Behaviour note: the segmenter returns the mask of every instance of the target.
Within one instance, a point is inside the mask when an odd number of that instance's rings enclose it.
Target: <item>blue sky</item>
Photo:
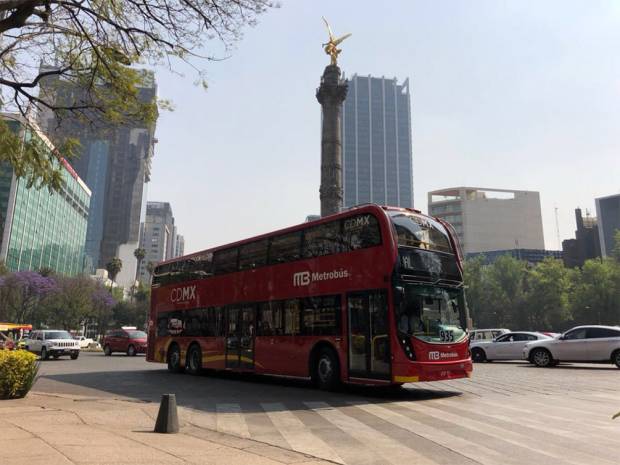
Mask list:
[[[557,249],[554,207],[558,208],[561,239],[574,236],[574,207],[594,210],[594,198],[620,192],[620,1],[498,1],[369,1],[283,0],[281,7],[260,17],[257,27],[245,29],[243,38],[223,61],[206,63],[209,90],[192,85],[195,76],[189,68],[177,69],[185,77],[162,70],[157,73],[160,98],[172,99],[176,110],[160,115],[148,200],[170,201],[180,233],[186,236],[186,253],[302,222],[307,214],[319,212],[320,142],[320,107],[313,95],[328,59],[321,47],[327,36],[320,16],[328,17],[335,34],[354,33],[343,44],[339,64],[345,73],[410,79],[412,94],[412,127],[415,207],[427,211],[427,191],[461,185],[496,188],[538,190],[541,195],[546,248]],[[204,50],[221,55],[219,45],[206,43]]]

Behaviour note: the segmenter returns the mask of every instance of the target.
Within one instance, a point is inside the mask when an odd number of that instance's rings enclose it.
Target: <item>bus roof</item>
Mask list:
[[[362,213],[368,211],[374,211],[377,213],[383,211],[400,211],[414,213],[425,216],[429,216],[416,209],[388,206],[384,206],[372,203],[368,203],[348,208],[341,212],[311,221],[302,223],[249,238],[202,250],[185,255],[159,262],[155,265],[157,266],[189,259],[193,257],[199,256],[207,252],[214,252],[218,250],[241,245],[272,236],[296,231],[344,217],[357,213]]]

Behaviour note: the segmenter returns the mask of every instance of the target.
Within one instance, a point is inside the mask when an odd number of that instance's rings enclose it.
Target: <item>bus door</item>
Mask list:
[[[226,368],[254,368],[254,362],[255,310],[253,306],[248,305],[239,307],[230,307],[227,312],[228,316],[226,338]]]
[[[351,377],[390,379],[390,354],[387,294],[385,290],[372,291],[356,292],[348,295],[348,305],[349,373]]]

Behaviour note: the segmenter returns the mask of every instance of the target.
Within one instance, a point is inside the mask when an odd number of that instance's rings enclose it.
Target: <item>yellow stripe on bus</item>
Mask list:
[[[394,382],[407,383],[414,382],[418,382],[420,377],[416,376],[395,376],[394,378]]]

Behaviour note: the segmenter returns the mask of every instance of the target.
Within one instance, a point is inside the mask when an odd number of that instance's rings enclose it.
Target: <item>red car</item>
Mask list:
[[[143,331],[136,330],[135,328],[121,328],[123,329],[118,329],[107,331],[103,341],[103,347],[105,355],[109,356],[114,352],[123,352],[130,356],[134,356],[138,353],[146,353],[147,345],[147,334]]]

